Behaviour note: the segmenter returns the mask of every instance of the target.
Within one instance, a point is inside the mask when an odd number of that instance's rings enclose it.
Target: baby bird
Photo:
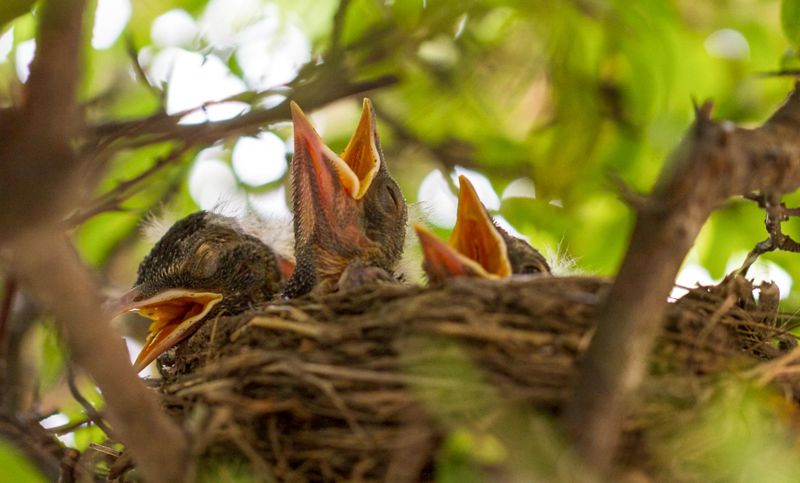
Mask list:
[[[326,146],[308,119],[296,104],[291,104],[294,128],[294,157],[292,161],[292,191],[293,197],[296,268],[285,289],[284,296],[289,298],[303,295],[313,290],[327,292],[350,287],[378,279],[392,279],[392,273],[402,254],[407,216],[407,206],[399,187],[390,174],[380,147],[373,106],[368,99],[364,99],[362,114],[357,128],[342,155],[338,156]]]
[[[493,221],[478,197],[474,188],[467,178],[462,175],[459,179],[460,189],[456,224],[447,243],[442,241],[422,225],[414,225],[423,250],[423,267],[430,283],[438,283],[448,278],[462,276],[501,279],[517,274],[550,274],[550,268],[545,259],[539,252],[523,240],[510,235]]]
[[[291,267],[291,263],[277,256],[270,247],[255,236],[245,233],[236,219],[204,211],[200,211],[177,221],[155,245],[139,266],[135,286],[117,302],[118,313],[133,311],[153,320],[144,346],[133,365],[137,373],[166,351],[187,338],[206,321],[223,314],[232,314],[269,301],[280,291]]]

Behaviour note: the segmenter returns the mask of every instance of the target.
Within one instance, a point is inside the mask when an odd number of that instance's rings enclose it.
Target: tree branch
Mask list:
[[[183,141],[187,147],[210,144],[220,140],[237,136],[255,134],[265,125],[291,119],[288,100],[270,109],[257,109],[227,120],[210,122],[194,125],[182,125],[178,122],[185,116],[185,112],[171,115],[159,114],[138,120],[103,124],[92,128],[90,135],[93,139],[89,144],[106,144],[127,138],[122,147],[135,147],[173,140]],[[312,82],[296,87],[291,98],[309,112],[336,100],[353,95],[388,86],[397,83],[399,79],[391,74],[360,82],[343,82],[336,77],[323,75]]]
[[[47,222],[61,215],[60,211],[74,187],[74,160],[69,143],[81,129],[80,114],[75,101],[79,79],[79,57],[83,15],[85,0],[42,1],[40,16],[36,54],[31,65],[30,75],[25,87],[25,99],[21,111],[3,117],[0,135],[4,140],[0,145],[0,202],[6,217],[18,218],[3,226],[24,226],[35,222]],[[37,189],[30,189],[29,180],[35,180]]]
[[[67,363],[67,381],[68,387],[73,398],[83,407],[86,414],[89,419],[109,437],[113,437],[113,433],[97,410],[80,392],[75,379],[75,371],[71,364]]]
[[[89,272],[62,236],[54,229],[29,230],[10,245],[16,255],[12,267],[24,286],[52,310],[69,349],[71,358],[91,376],[103,394],[106,404],[105,413],[116,434],[132,453],[147,481],[161,482],[184,481],[187,452],[186,440],[178,428],[164,413],[155,394],[147,390],[132,370],[123,341],[113,330],[108,322],[109,316],[101,311],[100,290]]]
[[[119,182],[114,188],[95,199],[65,220],[64,227],[74,227],[101,213],[120,209],[123,202],[144,186],[144,182],[166,167],[178,163],[189,150],[183,146],[179,146],[174,149],[164,156],[157,158],[153,165],[132,178]]]
[[[449,138],[437,143],[432,143],[425,140],[411,130],[402,122],[375,102],[374,107],[378,118],[388,125],[399,140],[405,143],[419,147],[436,160],[446,172],[451,173],[457,165],[466,168],[480,169],[486,167],[480,165],[475,158],[475,147],[467,141],[454,138]],[[517,177],[522,176],[533,177],[530,160],[526,159],[510,160],[519,162],[509,163],[517,167],[509,169],[505,166],[492,166],[493,173],[511,177]]]
[[[761,254],[776,250],[795,252],[800,252],[800,244],[782,231],[782,223],[786,221],[792,216],[800,216],[800,210],[796,208],[787,208],[785,204],[780,201],[780,196],[774,193],[745,194],[746,198],[757,202],[760,208],[765,209],[765,227],[768,233],[768,238],[757,244],[749,253],[738,272],[744,275]]]
[[[48,0],[41,3],[36,53],[26,88],[26,99],[21,109],[3,116],[0,130],[0,207],[0,225],[10,228],[0,232],[0,244],[10,272],[28,292],[53,311],[74,361],[91,376],[102,392],[107,405],[106,413],[115,431],[137,461],[145,479],[154,482],[182,481],[188,470],[186,464],[187,444],[178,427],[163,412],[155,395],[146,389],[131,368],[123,342],[108,324],[109,317],[100,310],[99,288],[88,269],[80,260],[61,232],[61,220],[74,209],[77,190],[79,175],[82,165],[73,148],[84,129],[76,99],[80,73],[80,51],[85,0]]]
[[[709,117],[710,103],[698,109],[696,122],[666,165],[657,184],[639,212],[627,253],[615,282],[598,317],[598,327],[582,364],[574,395],[565,412],[565,423],[579,453],[590,463],[601,469],[607,468],[619,440],[622,417],[647,368],[648,358],[662,320],[667,298],[681,264],[703,224],[712,211],[729,197],[757,191],[785,193],[800,187],[800,93],[797,86],[783,106],[762,126],[753,130],[738,128],[728,122],[713,122]]]

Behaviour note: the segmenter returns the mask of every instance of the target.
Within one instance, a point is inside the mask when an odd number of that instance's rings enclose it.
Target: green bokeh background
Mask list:
[[[385,155],[409,202],[415,203],[420,181],[433,168],[447,173],[457,164],[488,175],[498,194],[514,179],[528,176],[536,186],[536,198],[503,199],[499,212],[538,247],[573,258],[577,271],[613,276],[623,256],[633,219],[631,210],[620,200],[612,177],[618,177],[637,191],[647,192],[693,118],[693,102],[714,101],[714,116],[747,126],[761,123],[793,87],[793,78],[758,74],[800,67],[800,2],[769,0],[524,1],[478,0],[351,0],[342,28],[343,61],[355,79],[367,79],[390,73],[399,77],[399,84],[370,94],[377,106],[403,128],[379,123]],[[83,258],[117,286],[131,284],[138,262],[151,246],[140,234],[141,220],[151,212],[169,211],[180,216],[198,209],[188,192],[186,179],[197,151],[193,151],[149,181],[123,204],[124,210],[97,215],[76,229],[73,236]],[[150,38],[152,22],[165,12],[178,8],[199,19],[208,0],[134,0],[132,17],[112,48],[94,51],[87,32],[84,53],[85,75],[80,94],[92,123],[147,117],[160,109],[159,95],[131,76],[127,41],[136,49],[155,49]],[[707,223],[689,257],[719,279],[735,254],[741,257],[765,236],[762,213],[750,202],[730,199]],[[0,69],[0,106],[17,104],[25,93],[14,68],[17,45],[35,36],[36,10],[26,13],[33,1],[7,0],[0,5],[0,34],[13,28],[14,47]],[[277,5],[285,20],[296,23],[312,42],[312,58],[326,59],[337,0],[253,0]],[[168,142],[120,152],[112,161],[95,197],[143,171],[175,146]],[[38,332],[44,391],[56,383],[63,356],[48,324]],[[325,139],[336,152],[343,148],[354,124],[359,98],[338,102],[352,104],[329,130]],[[185,49],[220,58],[235,73],[241,73],[232,54],[199,36]],[[800,255],[774,252],[763,257],[793,275],[800,274]],[[458,433],[447,447],[457,467],[465,446],[475,446],[476,437]],[[711,41],[722,30],[739,50],[727,56]],[[800,303],[800,285],[795,283],[782,308],[792,312]],[[762,395],[737,388],[743,399],[756,406]],[[458,481],[462,466],[441,474],[442,481]],[[0,468],[13,467],[1,462],[14,457],[8,448],[0,445]],[[285,125],[263,126],[284,138],[290,134]],[[275,188],[241,185],[242,190],[256,192]],[[786,196],[789,205],[800,205],[800,195]],[[95,3],[91,2],[86,21],[91,25]],[[747,416],[758,422],[762,413],[754,409]],[[786,232],[796,234],[798,225],[790,221]],[[730,409],[723,404],[709,421]],[[737,461],[730,451],[719,458]],[[731,39],[745,40],[745,51]],[[220,145],[230,150],[232,141]]]

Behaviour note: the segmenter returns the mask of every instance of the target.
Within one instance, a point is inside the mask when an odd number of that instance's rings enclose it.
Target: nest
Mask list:
[[[256,474],[273,481],[414,481],[431,480],[453,434],[497,434],[502,444],[513,445],[504,437],[519,418],[551,420],[560,413],[576,379],[577,367],[593,333],[595,315],[611,284],[605,279],[584,277],[549,278],[539,277],[499,282],[460,278],[438,287],[378,285],[347,292],[299,299],[207,322],[190,340],[159,361],[163,378],[155,383],[169,412],[193,432],[195,452],[218,461],[240,458]],[[660,430],[682,411],[691,411],[705,389],[721,374],[746,370],[779,356],[795,345],[785,321],[777,314],[777,291],[770,285],[754,287],[742,278],[730,278],[717,287],[698,287],[668,306],[663,331],[652,357],[651,371],[642,388],[640,401],[625,423],[624,447],[617,465],[647,469],[647,435]],[[489,472],[504,472],[502,461],[486,458],[478,463]],[[784,379],[785,387],[791,392],[791,380]]]

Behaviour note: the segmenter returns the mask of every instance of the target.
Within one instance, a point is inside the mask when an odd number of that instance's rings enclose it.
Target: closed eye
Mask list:
[[[384,196],[385,200],[384,203],[387,210],[396,211],[400,208],[402,201],[398,191],[391,184],[387,184],[385,188],[388,193],[389,194]]]
[[[208,278],[214,275],[218,269],[219,259],[218,247],[213,246],[209,243],[203,242],[195,249],[194,256],[187,261],[191,273],[196,277],[201,278]]]
[[[541,271],[538,266],[532,265],[526,265],[522,267],[521,272],[523,274],[531,274],[540,273]]]

